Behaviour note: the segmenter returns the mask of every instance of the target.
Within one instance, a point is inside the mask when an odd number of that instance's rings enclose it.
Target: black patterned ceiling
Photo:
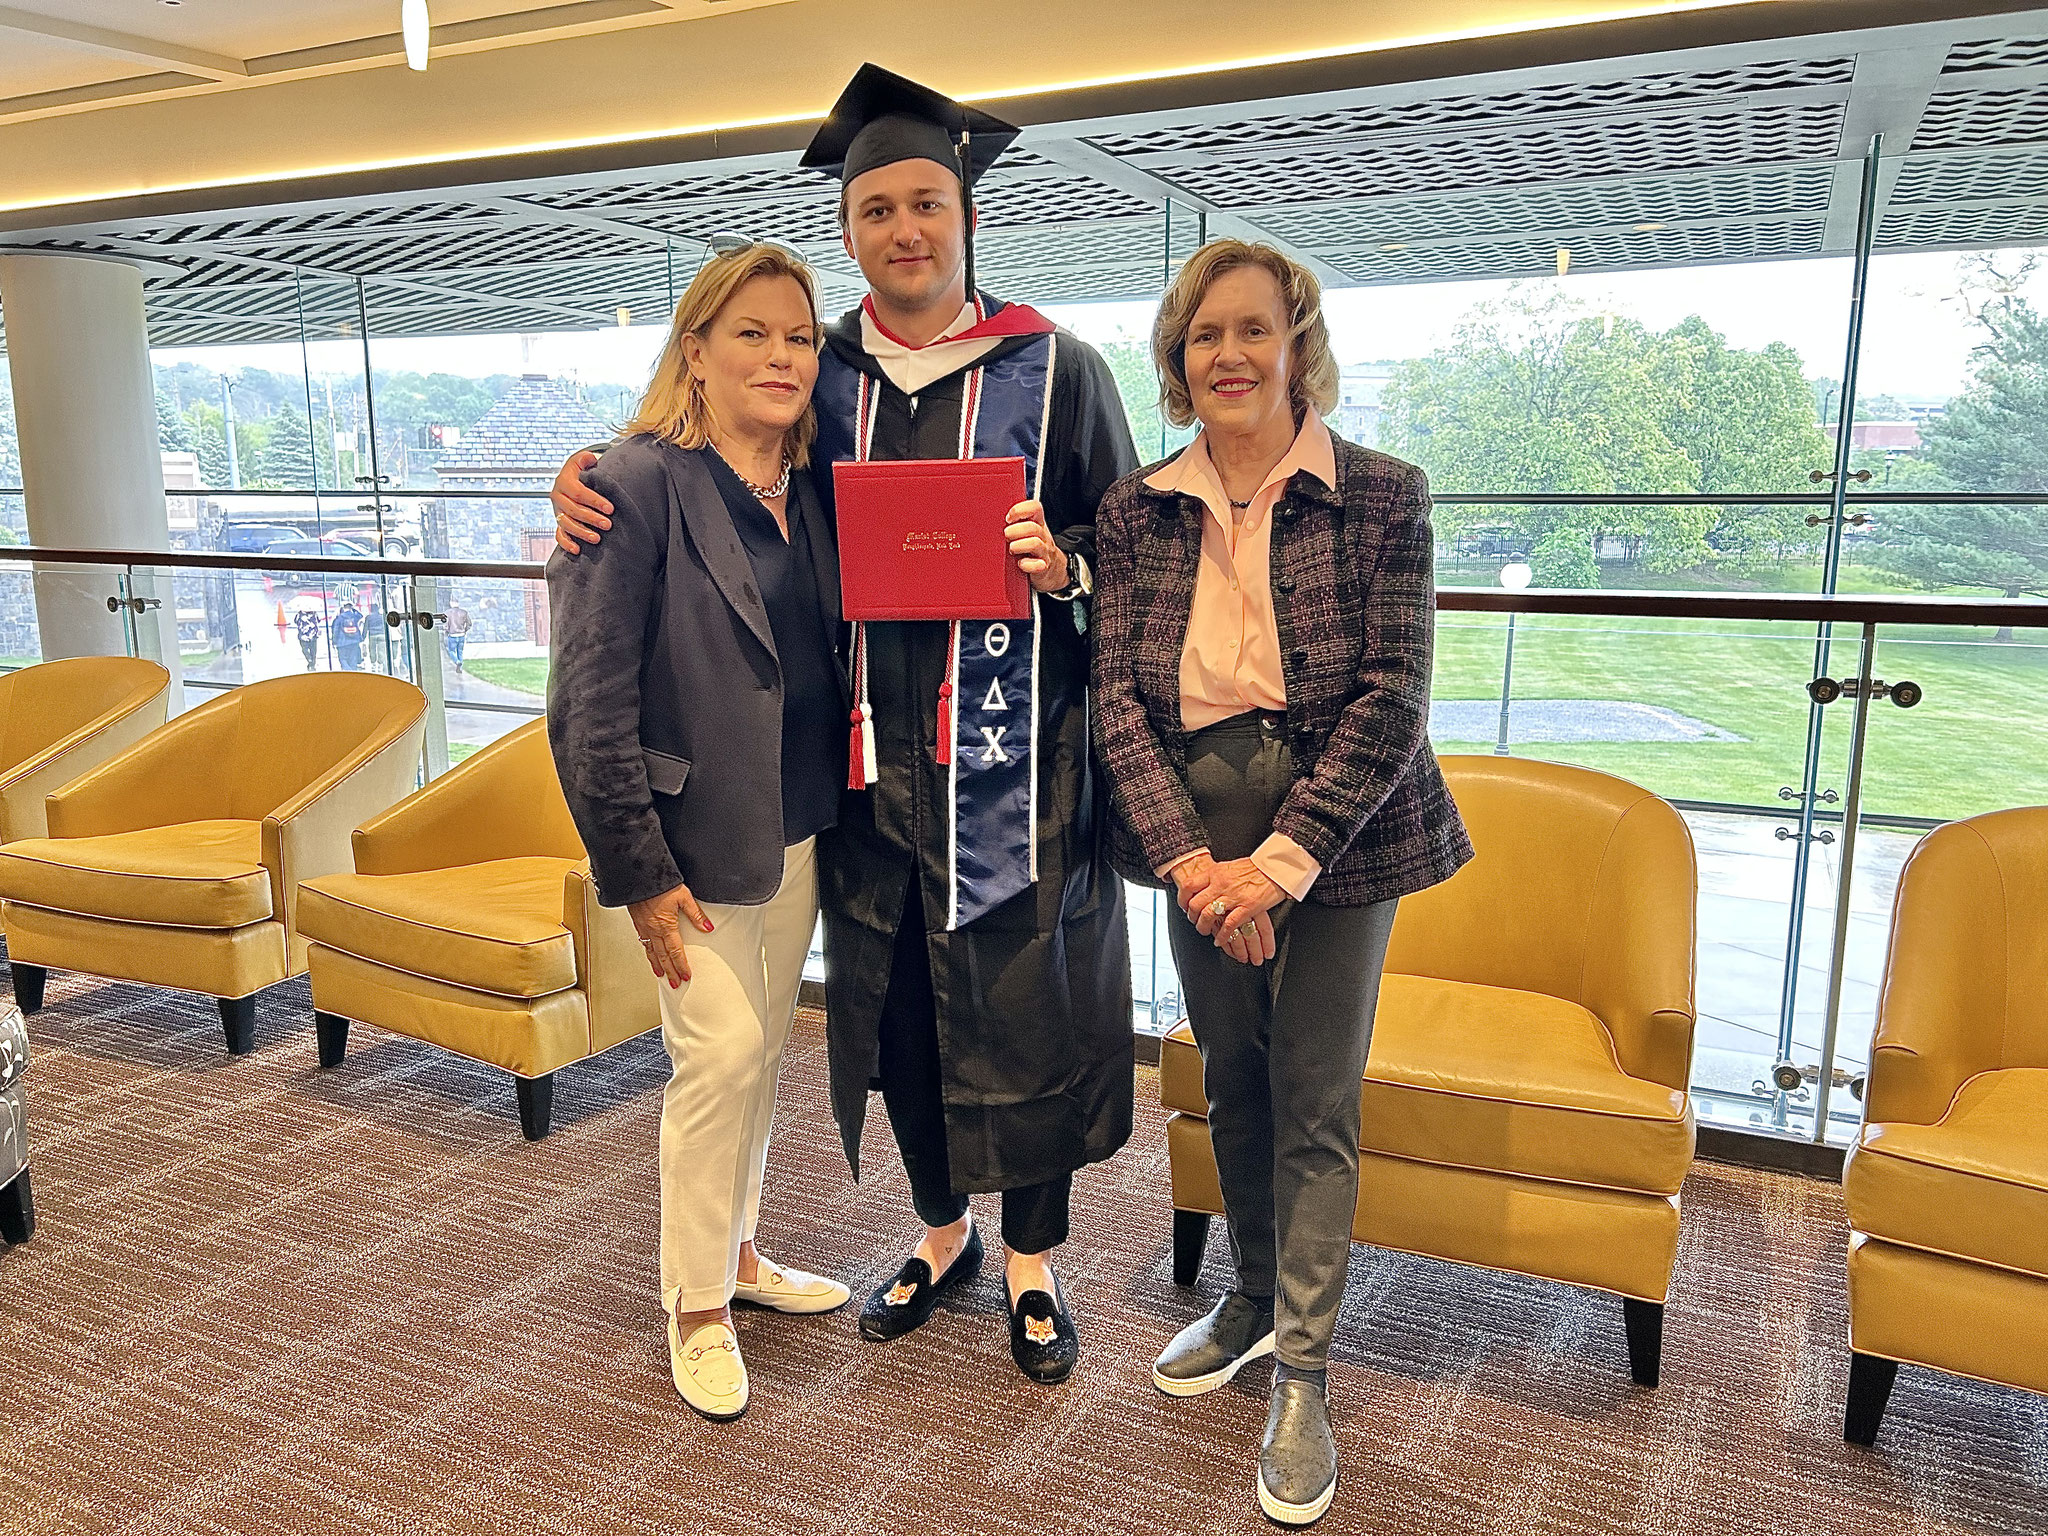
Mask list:
[[[1035,128],[982,186],[980,260],[985,287],[1037,301],[1148,297],[1204,230],[1266,237],[1311,263],[1330,285],[1407,283],[1548,273],[1566,249],[1574,271],[1623,270],[1845,254],[1854,240],[1861,159],[1872,134],[1882,134],[1885,161],[1876,242],[1884,251],[2048,242],[2048,37],[1966,37],[1962,23],[1817,42],[1807,57],[1701,58],[1634,73],[1610,62],[1597,77],[1449,82],[1235,106],[1075,129]],[[831,187],[786,164],[696,165],[675,172],[476,188],[415,199],[49,229],[8,236],[11,244],[143,258],[152,342],[162,346],[267,341],[371,334],[396,336],[588,328],[662,316],[715,235],[771,236],[797,246],[818,265],[834,310],[857,297],[859,277],[839,247]]]

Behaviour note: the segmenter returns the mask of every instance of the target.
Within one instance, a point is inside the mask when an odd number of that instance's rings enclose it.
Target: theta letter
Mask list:
[[[992,657],[1000,657],[1006,654],[1010,644],[1011,636],[1007,625],[1002,623],[990,624],[985,632],[984,643],[987,654]]]

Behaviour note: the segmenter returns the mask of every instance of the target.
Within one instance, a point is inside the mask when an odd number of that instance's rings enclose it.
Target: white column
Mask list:
[[[36,253],[0,254],[0,299],[14,399],[30,542],[44,547],[162,551],[170,545],[140,271],[119,261]],[[36,570],[37,615],[45,658],[140,651],[172,669],[175,709],[180,678],[175,611],[168,579],[141,578],[139,589],[160,596],[162,606],[132,620],[137,643],[131,648],[126,615],[108,612],[107,598],[118,593],[120,568],[43,565]]]

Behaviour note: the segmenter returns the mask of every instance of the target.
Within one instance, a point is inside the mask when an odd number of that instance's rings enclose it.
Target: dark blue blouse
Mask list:
[[[750,560],[763,597],[781,667],[783,690],[781,769],[785,845],[794,845],[834,825],[847,770],[848,726],[833,643],[823,611],[816,566],[798,498],[810,492],[804,473],[793,474],[786,509],[790,536],[786,539],[769,509],[753,495],[714,449],[701,450]]]

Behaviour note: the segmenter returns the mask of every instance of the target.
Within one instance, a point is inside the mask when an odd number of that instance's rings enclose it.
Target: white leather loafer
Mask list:
[[[669,1317],[668,1329],[674,1387],[697,1413],[716,1422],[737,1419],[747,1408],[749,1384],[735,1332],[724,1321],[697,1325],[686,1338],[681,1338],[673,1311]]]
[[[850,1289],[840,1282],[799,1270],[783,1268],[762,1257],[754,1284],[735,1282],[733,1300],[790,1314],[817,1314],[831,1312],[846,1304],[850,1298]]]

